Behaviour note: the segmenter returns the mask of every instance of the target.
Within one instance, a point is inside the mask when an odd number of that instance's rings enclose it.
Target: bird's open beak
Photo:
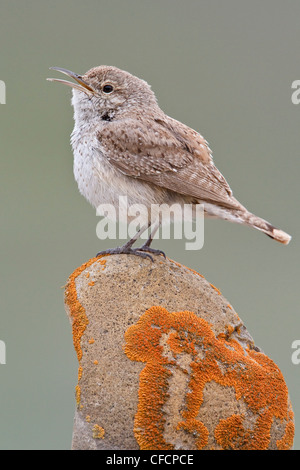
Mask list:
[[[76,89],[85,93],[89,95],[91,94],[95,94],[95,90],[85,82],[81,76],[73,72],[63,68],[57,67],[50,67],[51,70],[55,70],[61,72],[66,75],[74,79],[77,83],[67,81],[67,80],[58,79],[54,78],[47,78],[48,81],[54,81],[62,83]]]

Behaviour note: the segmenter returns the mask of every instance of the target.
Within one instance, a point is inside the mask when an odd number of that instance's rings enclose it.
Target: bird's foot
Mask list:
[[[151,253],[155,255],[163,255],[163,256],[166,260],[166,256],[165,253],[161,250],[152,248],[146,244],[145,244],[138,248],[136,249],[139,250],[143,252],[146,252]]]
[[[166,259],[166,256],[164,252],[160,250],[154,249],[146,245],[144,245],[139,248],[132,248],[132,247],[125,244],[124,246],[108,249],[100,252],[96,255],[97,257],[103,255],[110,254],[131,254],[142,257],[143,258],[150,258],[153,263],[154,261],[153,257],[148,253],[151,253],[155,255],[163,255]]]
[[[139,248],[134,248],[123,246],[122,247],[118,247],[106,250],[100,252],[96,255],[97,257],[102,255],[111,254],[109,255],[116,254],[131,254],[142,257],[143,259],[148,258],[153,262],[154,262],[153,257],[149,254],[139,251]]]

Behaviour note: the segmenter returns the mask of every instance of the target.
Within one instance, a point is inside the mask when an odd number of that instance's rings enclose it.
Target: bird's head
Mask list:
[[[138,78],[129,73],[112,66],[99,66],[89,70],[83,75],[79,75],[69,70],[57,67],[52,67],[51,69],[61,72],[74,80],[74,82],[53,78],[47,80],[59,82],[72,87],[73,91],[72,103],[74,107],[75,115],[75,119],[86,117],[90,119],[93,117],[101,117],[108,121],[116,115],[121,117],[128,113],[133,114],[138,110],[140,112],[158,106],[156,98],[149,85],[145,81]]]

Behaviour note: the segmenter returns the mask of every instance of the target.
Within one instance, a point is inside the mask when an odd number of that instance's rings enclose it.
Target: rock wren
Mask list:
[[[144,204],[148,209],[153,204],[203,204],[205,216],[214,217],[256,228],[281,243],[288,244],[292,237],[251,213],[235,199],[227,182],[214,164],[211,151],[206,140],[196,131],[168,116],[160,109],[154,93],[146,82],[113,66],[99,66],[89,70],[82,76],[65,69],[56,67],[51,68],[69,76],[74,82],[54,78],[47,80],[60,82],[72,87],[75,126],[71,138],[74,157],[74,175],[81,193],[95,208],[104,203],[119,205],[119,195],[126,195],[130,204]],[[146,216],[145,224],[131,240],[121,247],[114,248],[100,253],[131,253],[145,257],[152,253],[163,253],[150,247],[153,237],[153,231],[146,243],[139,248],[132,248],[134,243],[151,223]]]

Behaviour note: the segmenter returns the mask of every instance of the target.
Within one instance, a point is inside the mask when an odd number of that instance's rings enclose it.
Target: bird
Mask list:
[[[177,204],[181,207],[188,203],[193,207],[200,203],[204,209],[204,216],[222,219],[254,228],[264,233],[274,240],[286,245],[290,242],[291,236],[250,212],[235,198],[229,184],[214,163],[212,152],[207,141],[200,133],[166,114],[159,106],[157,99],[149,84],[144,80],[114,66],[101,65],[91,68],[83,76],[61,67],[49,67],[66,75],[74,81],[49,77],[50,81],[59,82],[72,88],[72,104],[74,111],[74,128],[71,135],[71,143],[74,159],[74,176],[81,194],[96,208],[101,204],[106,203],[120,207],[119,218],[128,220],[128,214],[123,213],[119,203],[119,195],[126,195],[129,204],[142,204],[148,209],[144,219],[136,234],[122,246],[102,251],[96,255],[121,253],[149,257],[153,261],[152,254],[165,254],[160,250],[150,247],[158,227],[164,222],[163,214],[159,214],[154,224],[149,215],[151,205]],[[134,248],[134,244],[150,226],[151,230],[148,240],[140,247]]]

